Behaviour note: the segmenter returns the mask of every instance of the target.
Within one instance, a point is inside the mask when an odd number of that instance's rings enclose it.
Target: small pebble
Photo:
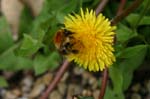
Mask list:
[[[85,89],[82,91],[82,95],[85,96],[92,96],[92,92],[89,90]]]
[[[93,76],[90,77],[88,82],[92,89],[95,90],[98,86],[98,80]]]
[[[52,73],[48,73],[46,74],[42,77],[43,79],[43,83],[47,85],[50,85],[48,84],[52,81],[53,77],[53,74]]]
[[[150,99],[150,92],[146,97],[145,99]]]
[[[88,72],[85,71],[85,73],[84,71],[82,75],[83,79],[89,79],[89,77],[93,76]]]
[[[145,87],[143,87],[141,88],[139,93],[141,94],[139,95],[145,96],[149,93],[148,92]]]
[[[73,71],[75,75],[81,75],[82,74],[84,70],[81,68],[77,66],[76,66]]]
[[[17,89],[13,89],[12,92],[14,94],[18,97],[21,96],[22,92],[21,94],[21,90]]]
[[[90,78],[89,76],[89,84],[92,85],[96,82],[97,82],[97,79],[95,77],[91,76]]]
[[[10,71],[5,71],[4,70],[3,75],[6,79],[10,79],[15,73]]]
[[[30,91],[33,84],[33,78],[30,76],[26,76],[21,82],[21,89],[24,93],[25,91],[25,93]]]
[[[33,90],[30,92],[29,97],[32,99],[36,98],[37,97],[42,93],[45,88],[45,85],[44,84],[41,84],[34,86]]]
[[[63,99],[61,94],[59,92],[55,90],[56,91],[54,91],[49,95],[49,99]]]
[[[2,96],[2,97],[6,94],[7,90],[3,88],[0,88],[0,96]]]
[[[138,84],[134,84],[131,89],[133,92],[138,92],[141,88],[141,87],[140,83],[136,83]]]
[[[79,85],[73,84],[69,84],[68,86],[67,95],[67,99],[72,99],[72,96],[75,95],[76,95],[81,93],[81,87]]]
[[[17,96],[16,95],[11,92],[13,91],[7,91],[4,96],[4,99],[17,99]]]
[[[79,99],[77,97],[73,97],[73,99]]]
[[[142,99],[140,95],[136,93],[133,93],[131,97],[131,99]]]
[[[21,82],[22,85],[24,86],[31,87],[33,84],[33,78],[30,76],[26,76]]]
[[[145,85],[146,85],[146,88],[149,93],[150,93],[150,80],[148,80]]]
[[[65,72],[63,76],[64,77],[62,77],[60,82],[65,82],[69,76],[69,73],[67,72]]]
[[[67,85],[65,83],[61,82],[58,84],[58,90],[62,96],[63,95],[64,95],[66,91],[67,87]]]
[[[92,75],[88,72],[84,71],[86,72],[83,72],[82,77],[82,84],[84,85],[89,83],[89,79]]]
[[[98,99],[100,91],[101,90],[95,90],[93,93],[93,95],[94,99]]]

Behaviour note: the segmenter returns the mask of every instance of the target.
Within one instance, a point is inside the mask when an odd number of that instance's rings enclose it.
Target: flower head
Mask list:
[[[100,13],[97,17],[93,10],[90,10],[90,12],[87,8],[85,12],[81,9],[80,14],[77,14],[73,15],[69,14],[65,19],[64,26],[65,24],[65,29],[70,31],[73,33],[72,35],[75,40],[76,40],[76,48],[77,48],[79,52],[75,54],[74,53],[66,55],[67,59],[71,61],[73,60],[75,62],[86,69],[89,69],[89,71],[101,71],[107,67],[111,66],[115,60],[115,57],[113,53],[114,50],[113,45],[113,41],[115,33],[114,31],[116,27],[115,26],[111,26],[110,21],[101,14]]]

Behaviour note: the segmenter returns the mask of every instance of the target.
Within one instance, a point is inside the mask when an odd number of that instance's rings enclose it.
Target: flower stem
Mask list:
[[[103,8],[105,7],[108,2],[108,0],[102,0],[99,4],[97,8],[96,9],[96,15],[98,15],[101,11],[102,13]]]
[[[111,24],[114,25],[116,24],[127,16],[139,6],[142,2],[143,1],[145,0],[135,0],[128,8],[115,17],[113,17],[115,18],[111,20]]]
[[[56,86],[62,77],[66,70],[69,65],[69,62],[66,60],[65,60],[60,68],[57,72],[56,76],[52,82],[53,83],[50,83],[48,87],[45,92],[44,92],[40,98],[41,99],[47,99],[48,96],[50,92],[54,91],[53,90]]]
[[[99,97],[99,99],[103,99],[106,89],[108,78],[108,68],[106,68],[103,72],[102,84],[101,87]]]
[[[119,15],[123,10],[125,6],[126,2],[126,0],[120,0],[120,3],[118,8],[117,15]]]

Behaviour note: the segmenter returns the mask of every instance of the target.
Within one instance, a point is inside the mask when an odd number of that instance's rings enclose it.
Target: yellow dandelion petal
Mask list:
[[[96,17],[95,11],[87,9],[86,10],[84,13],[83,9],[80,9],[80,14],[71,15],[71,14],[65,17],[65,21],[64,23],[65,27],[64,27],[65,29],[70,31],[73,32],[72,37],[78,42],[76,42],[78,46],[75,47],[79,52],[75,54],[73,53],[66,55],[67,59],[71,61],[73,60],[75,62],[80,66],[86,68],[84,69],[88,69],[90,71],[101,71],[107,67],[110,67],[115,61],[115,57],[113,53],[114,52],[113,43],[115,33],[114,31],[116,28],[116,26],[111,26],[111,25],[110,21],[101,14],[100,14],[97,16]]]

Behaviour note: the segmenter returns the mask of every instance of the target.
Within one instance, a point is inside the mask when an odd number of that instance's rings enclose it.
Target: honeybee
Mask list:
[[[62,29],[57,32],[56,33],[55,37],[54,38],[54,42],[56,47],[60,53],[64,55],[73,54],[78,54],[79,52],[78,48],[81,46],[80,41],[75,39],[73,35],[74,33],[66,29]]]

